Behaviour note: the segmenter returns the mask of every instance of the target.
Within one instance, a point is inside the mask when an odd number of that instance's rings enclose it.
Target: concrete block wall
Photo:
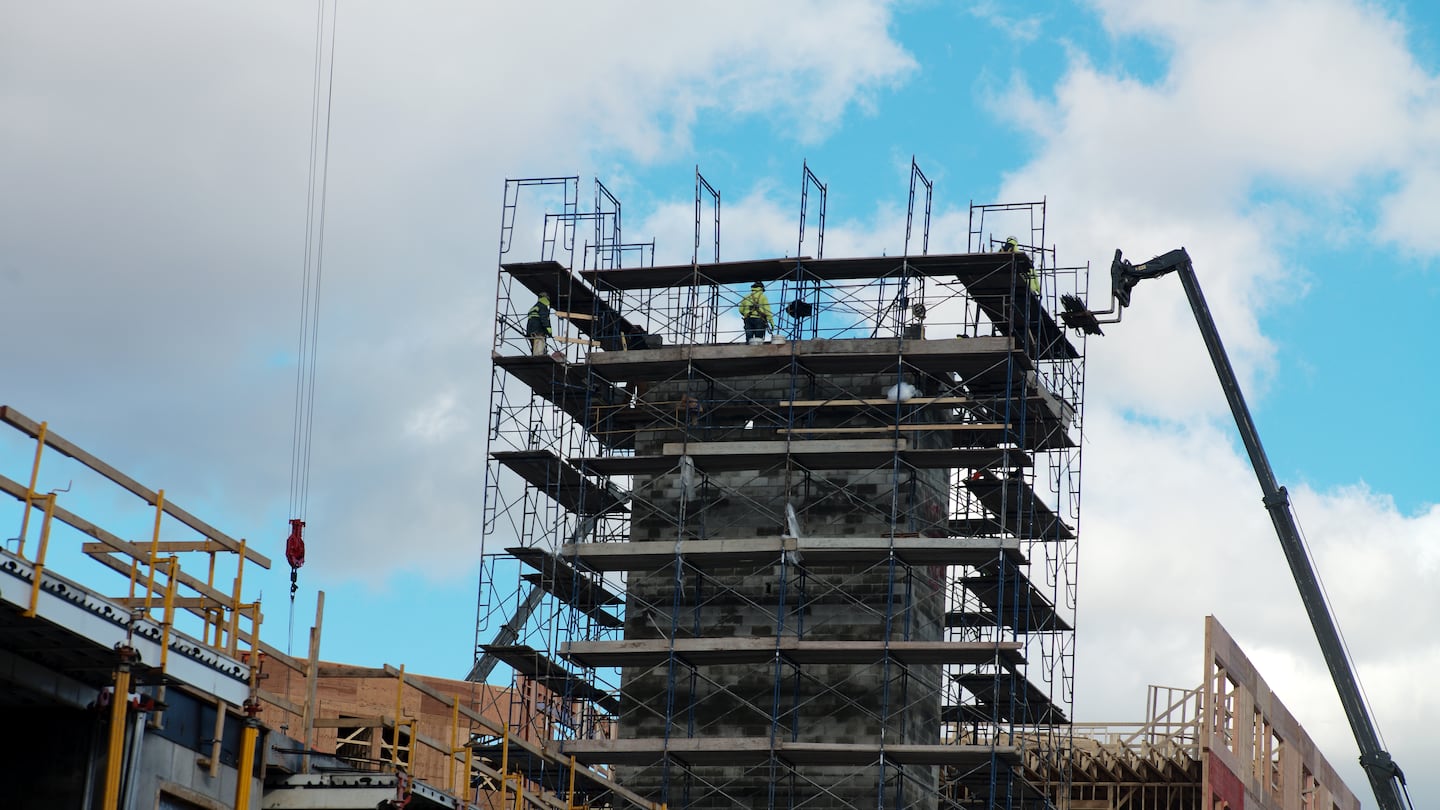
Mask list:
[[[666,667],[623,671],[620,737],[756,737],[831,743],[937,743],[940,736],[941,668],[832,664],[797,668],[783,662],[760,666],[720,665],[671,671]],[[682,569],[678,581],[674,569],[631,575],[627,589],[626,638],[797,636],[813,640],[941,640],[944,614],[943,571],[888,566],[798,566],[774,564],[753,568]],[[948,470],[881,469],[804,472],[777,457],[763,469],[710,474],[687,500],[679,473],[636,479],[632,540],[739,538],[788,534],[785,504],[794,508],[805,536],[888,536],[889,532],[943,534],[950,478]],[[935,768],[909,768],[903,777],[874,768],[806,767],[796,770],[715,766],[691,769],[689,779],[676,768],[668,775],[659,766],[619,768],[622,781],[646,795],[660,796],[662,783],[669,783],[668,805],[701,809],[801,805],[811,808],[873,807],[883,788],[886,807],[931,808],[937,805]],[[657,385],[646,392],[647,401],[674,402],[689,394],[701,400],[701,411],[688,432],[654,429],[638,436],[637,454],[659,453],[661,444],[686,440],[753,441],[783,439],[784,399],[879,397],[895,376],[845,375],[813,380],[783,376],[727,380],[702,389],[677,383]],[[914,447],[941,446],[934,432],[913,431],[906,436]],[[732,414],[712,419],[705,413],[705,402],[725,401]],[[842,419],[815,417],[796,427],[841,427]],[[845,418],[843,426],[881,425],[883,417]],[[754,402],[754,413],[734,415],[736,402]]]

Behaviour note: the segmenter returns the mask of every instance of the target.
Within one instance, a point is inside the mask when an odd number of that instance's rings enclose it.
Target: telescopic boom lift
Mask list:
[[[1360,751],[1360,760],[1382,810],[1408,810],[1410,804],[1403,773],[1382,745],[1360,693],[1359,685],[1300,536],[1286,489],[1278,485],[1198,281],[1186,249],[1181,247],[1134,266],[1117,249],[1110,269],[1114,302],[1110,310],[1093,312],[1077,296],[1062,296],[1062,319],[1066,325],[1093,334],[1101,334],[1100,324],[1118,323],[1137,283],[1173,272],[1178,274],[1234,418],[1280,542]],[[1116,316],[1103,321],[1098,316]]]

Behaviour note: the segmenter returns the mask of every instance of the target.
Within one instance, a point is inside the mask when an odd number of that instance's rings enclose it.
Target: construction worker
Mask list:
[[[1026,279],[1029,289],[1038,296],[1041,292],[1040,280],[1032,262],[1026,270]],[[1000,252],[1009,253],[1015,253],[1020,252],[1018,240],[1014,236],[1010,236],[1000,248]]]
[[[547,338],[553,335],[551,320],[550,300],[547,293],[541,292],[536,303],[529,311],[527,318],[526,333],[531,343],[532,355],[539,356],[546,354]]]
[[[757,281],[752,284],[750,293],[742,299],[739,305],[739,311],[744,321],[745,337],[748,344],[755,345],[763,342],[766,332],[770,327],[772,322],[771,306],[765,293],[763,282]]]

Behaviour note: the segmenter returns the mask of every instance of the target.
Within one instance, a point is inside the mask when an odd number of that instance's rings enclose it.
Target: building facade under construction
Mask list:
[[[891,256],[828,258],[824,255],[825,187],[807,166],[802,175],[798,240],[793,256],[720,260],[720,194],[696,172],[694,254],[687,265],[656,266],[653,244],[623,240],[620,201],[597,180],[593,208],[583,211],[577,176],[508,181],[501,229],[485,505],[486,532],[474,678],[538,683],[548,692],[538,711],[562,754],[610,774],[636,794],[672,808],[1024,807],[1067,794],[1084,390],[1084,339],[1056,325],[1060,295],[1086,295],[1086,268],[1060,268],[1045,241],[1045,204],[971,205],[966,252],[930,253],[930,183],[912,164],[907,227]],[[764,339],[743,332],[738,305],[758,285],[773,304]],[[542,294],[553,312],[553,333],[541,346],[531,339],[533,307]],[[538,252],[518,246],[517,233],[538,234]],[[521,202],[545,199],[543,218]],[[534,781],[550,779],[537,760]]]

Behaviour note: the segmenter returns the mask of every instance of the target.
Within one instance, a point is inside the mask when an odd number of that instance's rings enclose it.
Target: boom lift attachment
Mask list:
[[[1367,775],[1381,810],[1406,810],[1411,807],[1402,771],[1379,741],[1378,734],[1361,697],[1360,688],[1300,536],[1286,489],[1278,485],[1197,279],[1191,259],[1182,247],[1133,266],[1117,248],[1111,267],[1112,292],[1115,304],[1104,312],[1089,311],[1078,297],[1067,295],[1062,298],[1064,324],[1091,334],[1101,334],[1100,324],[1118,322],[1138,282],[1177,272],[1234,418],[1280,542],[1360,750],[1360,762]],[[1101,320],[1097,316],[1115,314],[1113,319]]]

